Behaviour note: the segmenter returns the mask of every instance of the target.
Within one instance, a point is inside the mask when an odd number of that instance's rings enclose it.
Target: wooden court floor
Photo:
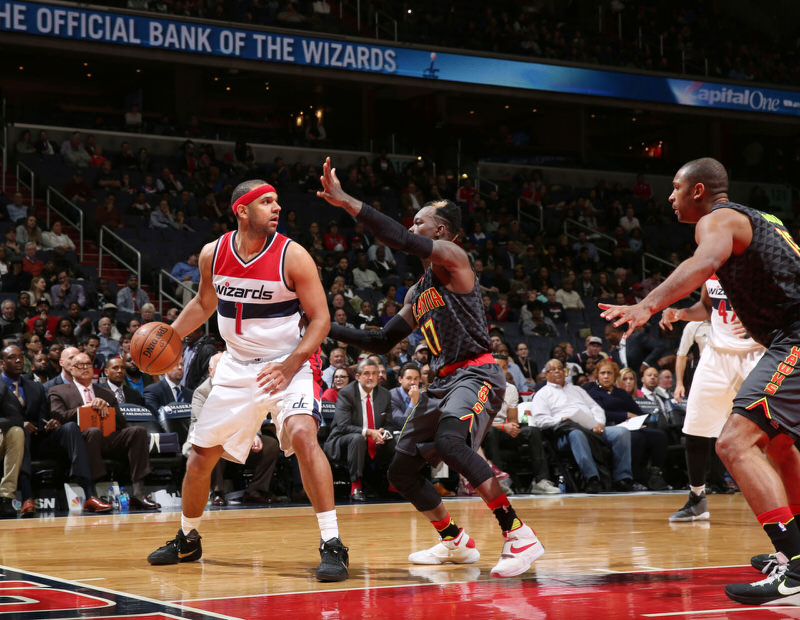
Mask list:
[[[179,526],[179,512],[53,517],[0,522],[0,564],[4,567],[85,586],[240,618],[274,617],[268,609],[294,614],[295,618],[394,617],[487,617],[524,618],[641,617],[665,614],[682,617],[723,618],[755,618],[762,611],[729,602],[722,590],[727,580],[755,581],[760,575],[746,565],[752,554],[770,551],[770,544],[740,494],[709,496],[710,522],[670,524],[667,516],[684,504],[686,493],[512,497],[515,508],[538,533],[547,551],[528,573],[512,580],[493,580],[488,574],[500,554],[502,539],[494,517],[479,499],[445,500],[452,515],[475,538],[482,557],[475,565],[423,567],[408,564],[407,553],[433,545],[437,539],[431,526],[404,502],[337,506],[342,539],[350,548],[350,579],[344,583],[320,584],[312,576],[318,561],[318,529],[311,507],[208,510],[201,526],[204,556],[201,562],[151,568],[145,558],[149,552],[173,537]],[[6,610],[0,581],[0,616],[30,618],[38,616]],[[800,617],[800,608],[792,608],[768,617]],[[612,609],[598,614],[598,600],[612,605]],[[472,600],[479,601],[477,610],[469,606]],[[645,590],[646,599],[635,598]]]

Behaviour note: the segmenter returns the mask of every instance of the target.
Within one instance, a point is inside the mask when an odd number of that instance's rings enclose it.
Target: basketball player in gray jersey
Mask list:
[[[777,217],[728,201],[728,180],[725,168],[715,159],[705,158],[688,162],[675,174],[670,201],[679,221],[697,224],[695,233],[697,248],[693,256],[680,264],[670,276],[635,306],[600,305],[603,317],[617,325],[628,324],[627,336],[656,312],[691,293],[715,272],[745,328],[767,351],[743,383],[734,400],[733,411],[716,443],[717,453],[733,476],[776,550],[775,555],[754,557],[750,563],[769,572],[768,577],[753,583],[727,585],[726,594],[735,601],[751,605],[800,602],[800,455],[793,443],[800,438],[800,371],[794,372],[800,361],[800,249]]]

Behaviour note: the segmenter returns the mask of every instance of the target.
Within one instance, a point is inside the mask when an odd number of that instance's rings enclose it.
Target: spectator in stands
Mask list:
[[[31,279],[31,274],[23,270],[23,259],[20,257],[13,257],[10,262],[10,270],[2,278],[2,287],[5,292],[13,292],[27,289],[30,285]]]
[[[345,252],[348,248],[345,236],[339,233],[338,225],[334,220],[328,223],[328,232],[324,234],[323,241],[325,249],[332,252]]]
[[[84,315],[78,301],[69,304],[67,315],[73,322],[74,326],[74,333],[77,338],[81,339],[93,332],[92,321],[90,317]]]
[[[24,155],[34,153],[36,152],[36,147],[32,140],[30,130],[24,129],[16,143],[15,148],[16,153]]]
[[[340,390],[330,434],[324,445],[325,452],[334,463],[345,458],[351,482],[350,501],[364,502],[366,498],[363,489],[362,477],[372,471],[376,474],[375,485],[382,491],[386,486],[385,476],[389,463],[394,455],[395,441],[391,434],[394,429],[390,392],[378,384],[378,364],[368,357],[359,363],[356,373],[356,381]],[[388,437],[383,434],[388,431]]]
[[[5,232],[4,246],[6,249],[9,260],[15,257],[22,257],[24,250],[24,244],[20,244],[16,238],[16,228],[11,225]]]
[[[146,195],[143,191],[139,190],[136,195],[136,199],[127,207],[127,213],[131,215],[137,215],[143,218],[148,217],[152,210],[151,206],[147,200]]]
[[[16,229],[16,239],[18,243],[25,244],[28,242],[33,242],[37,250],[42,249],[41,242],[42,231],[38,225],[37,219],[35,215],[29,215],[24,222],[18,225]]]
[[[586,348],[581,352],[576,354],[572,361],[578,363],[586,373],[587,363],[590,359],[595,367],[601,360],[608,358],[608,355],[602,351],[603,340],[599,337],[590,335],[586,337],[585,344]]]
[[[579,295],[583,298],[596,298],[598,297],[597,293],[599,290],[594,280],[592,268],[584,268],[581,272],[581,276],[576,285],[576,289]]]
[[[183,185],[175,176],[168,166],[163,166],[160,175],[156,180],[156,186],[158,191],[162,193],[167,191],[170,195],[175,196],[183,192]]]
[[[149,455],[149,442],[147,430],[140,426],[127,426],[113,392],[102,386],[93,384],[92,362],[86,353],[77,353],[70,366],[73,382],[52,387],[49,392],[52,416],[63,424],[77,419],[77,407],[90,406],[102,415],[116,415],[116,430],[105,437],[99,428],[92,428],[83,432],[87,448],[93,481],[100,479],[108,474],[102,457],[127,459],[131,469],[132,487],[130,507],[137,510],[158,510],[161,506],[145,495],[144,480],[151,470]]]
[[[522,333],[527,336],[534,336],[555,337],[558,333],[557,327],[552,320],[544,315],[543,304],[537,301],[523,306],[520,313],[520,320]]]
[[[569,447],[586,482],[584,489],[587,493],[599,493],[602,489],[598,464],[593,456],[591,442],[599,441],[611,450],[613,489],[629,493],[633,488],[633,475],[631,465],[631,439],[629,429],[618,426],[606,427],[604,410],[582,389],[566,382],[564,367],[560,361],[552,358],[545,367],[547,384],[535,393],[529,423],[543,430],[552,431],[559,449],[563,450]]]
[[[395,428],[402,429],[409,415],[418,402],[421,394],[420,390],[421,384],[420,367],[413,362],[407,362],[402,365],[398,374],[399,381],[399,385],[390,390],[391,395],[392,421]]]
[[[54,155],[58,153],[58,147],[54,142],[50,140],[47,131],[43,130],[39,132],[39,137],[34,145],[36,152],[43,156]]]
[[[519,368],[525,380],[527,389],[522,391],[528,392],[531,391],[536,382],[536,378],[539,373],[536,361],[529,357],[529,347],[523,340],[517,344],[514,353],[514,361]]]
[[[579,293],[574,288],[574,278],[568,277],[562,282],[562,286],[556,291],[556,300],[562,304],[565,309],[574,310],[581,310],[585,307]]]
[[[180,386],[184,375],[184,365],[182,360],[165,373],[160,381],[151,384],[144,388],[144,395],[145,404],[151,411],[154,415],[158,415],[158,410],[162,407],[175,402],[184,402],[191,403],[193,390]]]
[[[217,350],[216,342],[213,336],[205,333],[204,327],[200,326],[185,337],[182,357],[185,371],[181,381],[181,386],[193,390],[205,380],[208,374],[209,362],[212,356],[216,354]]]
[[[61,345],[50,345],[47,349],[46,358],[47,356],[47,364],[46,373],[49,377],[49,379],[53,379],[59,375],[62,371],[60,361],[61,355],[63,351]]]
[[[133,336],[137,330],[141,327],[141,322],[139,318],[133,317],[127,322],[126,327],[126,333]]]
[[[43,352],[34,355],[31,371],[27,375],[31,380],[37,383],[43,384],[50,380],[54,375],[51,370],[47,355]]]
[[[57,220],[51,225],[51,230],[42,232],[42,246],[44,250],[54,250],[58,253],[63,254],[67,252],[74,252],[76,248],[70,237],[63,232],[63,226],[61,220]]]
[[[36,257],[37,251],[36,244],[32,241],[28,241],[24,246],[23,271],[30,275],[32,278],[40,275],[44,269],[45,264],[44,261]]]
[[[642,372],[641,386],[642,398],[637,400],[642,410],[650,416],[648,422],[652,425],[662,429],[667,433],[670,444],[675,445],[680,444],[682,439],[681,430],[683,420],[674,415],[674,406],[675,402],[670,392],[659,386],[659,370],[654,367],[648,367]]]
[[[95,187],[101,190],[112,192],[118,191],[121,187],[121,182],[119,174],[113,169],[110,161],[106,160],[102,164],[99,172],[95,181]]]
[[[141,371],[135,363],[129,351],[125,352],[125,340],[127,335],[129,344],[131,335],[127,334],[121,338],[120,346],[122,358],[125,365],[126,375],[126,380],[130,386],[143,395],[145,387],[151,385],[154,381],[152,376]]]
[[[71,319],[68,317],[61,317],[58,321],[55,334],[53,339],[53,343],[60,344],[65,347],[77,347],[78,341],[74,334],[74,326]]]
[[[112,193],[107,195],[103,203],[97,206],[94,212],[94,216],[95,224],[99,230],[103,225],[112,228],[122,228],[124,225],[123,217],[119,209],[115,204],[115,195]]]
[[[595,264],[599,262],[599,254],[596,246],[589,240],[586,232],[581,230],[578,234],[578,239],[572,246],[575,256],[579,256],[582,250],[587,249],[588,251],[588,258]]]
[[[330,351],[328,357],[329,365],[323,370],[322,377],[323,382],[328,386],[332,386],[333,377],[334,373],[337,369],[345,367],[347,361],[345,348],[337,347]]]
[[[178,316],[180,311],[176,306],[169,307],[164,315],[164,320],[167,324],[171,325]]]
[[[423,340],[416,345],[412,359],[412,361],[422,370],[429,363],[430,351],[427,343]]]
[[[120,404],[128,403],[145,406],[145,402],[143,396],[134,388],[130,386],[126,380],[126,372],[123,360],[119,357],[110,357],[105,364],[105,373],[106,377],[105,386],[113,392]]]
[[[72,302],[77,302],[81,308],[86,307],[86,295],[82,285],[77,283],[72,283],[69,271],[65,269],[59,271],[57,277],[59,283],[51,287],[50,295],[53,302],[53,309],[58,310],[66,310]]]
[[[107,278],[103,277],[98,277],[96,287],[96,299],[93,305],[93,308],[101,311],[105,310],[104,305],[109,304],[114,305],[113,311],[118,308],[113,304],[116,300],[116,294],[111,289],[111,284]]]
[[[98,336],[99,340],[98,353],[102,355],[107,359],[118,356],[120,352],[120,344],[118,338],[115,338],[112,332],[113,323],[109,317],[101,317],[98,322]]]
[[[91,158],[89,154],[84,148],[82,144],[82,136],[80,132],[76,131],[72,133],[69,139],[64,141],[61,146],[60,152],[66,165],[76,168],[88,168]]]
[[[91,201],[94,197],[91,187],[85,181],[81,172],[77,169],[69,181],[65,185],[62,190],[62,194],[69,199],[80,204]]]
[[[321,396],[321,400],[334,403],[337,402],[339,390],[348,384],[354,379],[354,375],[350,369],[346,367],[338,368],[333,372],[332,386],[326,389]]]
[[[72,361],[81,351],[76,347],[62,347],[62,345],[55,343],[48,349],[48,357],[51,361],[54,356],[54,352],[59,351],[58,362],[59,372],[51,380],[44,384],[44,388],[48,393],[54,386],[65,384],[71,384],[73,380],[72,371]]]
[[[15,302],[10,299],[5,299],[0,306],[0,339],[3,343],[19,341],[25,329],[25,325],[22,320],[17,314],[17,310]]]
[[[27,319],[35,315],[35,309],[30,302],[30,291],[20,291],[18,295],[17,307],[18,315],[23,321],[27,321]],[[1,249],[0,253],[2,253]]]
[[[383,283],[377,273],[370,268],[368,262],[366,252],[359,252],[356,261],[356,265],[352,271],[353,284],[357,288],[369,288],[380,289]]]
[[[636,178],[636,182],[633,187],[633,195],[644,202],[653,197],[653,193],[652,186],[646,182],[642,174],[638,174]]]
[[[543,304],[543,308],[544,316],[552,320],[556,327],[563,327],[566,325],[567,321],[566,309],[563,303],[558,297],[556,290],[551,287],[546,290],[546,297],[547,301]]]
[[[349,259],[343,255],[339,257],[339,258],[334,268],[326,274],[325,281],[328,285],[328,288],[331,289],[331,284],[338,278],[343,278],[343,284],[347,286],[352,286],[353,282],[352,273],[349,267]]]
[[[183,223],[183,219],[180,213],[173,217],[167,198],[159,201],[158,209],[153,211],[150,215],[149,227],[155,229],[166,229],[171,228],[176,230],[181,228]]]
[[[641,228],[641,224],[635,214],[634,206],[630,204],[626,206],[624,215],[619,220],[619,226],[628,234],[635,228]]]
[[[149,296],[140,286],[137,274],[131,273],[127,279],[126,286],[118,291],[117,295],[116,304],[119,310],[131,313],[137,313],[144,304],[150,302]]]
[[[9,221],[14,225],[18,224],[22,220],[26,219],[29,213],[29,206],[25,204],[24,197],[20,191],[14,192],[13,201],[6,205],[6,209],[9,217]]]
[[[483,443],[486,456],[498,469],[505,471],[508,464],[504,459],[503,450],[513,450],[519,453],[524,447],[525,457],[529,458],[533,476],[527,492],[533,494],[557,494],[561,492],[552,482],[541,429],[534,426],[520,426],[517,411],[519,400],[519,394],[507,370],[507,355],[495,352],[494,356],[497,364],[506,371],[508,381],[503,404],[494,418]],[[519,485],[520,483],[513,470],[509,470],[512,478]]]
[[[512,319],[512,311],[509,305],[509,301],[508,294],[500,292],[497,296],[497,300],[492,306],[492,311],[494,318],[497,322],[510,322]]]
[[[379,319],[373,312],[372,303],[368,300],[362,300],[360,307],[360,311],[355,318],[355,324],[357,328],[365,330],[379,330],[381,327]]]
[[[668,441],[667,435],[660,429],[649,425],[631,432],[632,465],[636,479],[651,490],[661,491],[668,488],[663,476],[663,470],[666,460]],[[614,361],[606,359],[600,361],[596,367],[596,380],[584,386],[589,395],[603,408],[608,426],[618,424],[644,414],[632,397],[623,389],[617,386],[620,375],[620,368]]]
[[[131,103],[124,115],[124,125],[126,131],[135,132],[141,132],[143,128],[143,119],[142,114],[137,103]]]
[[[8,254],[5,246],[0,246],[0,278],[8,273],[10,269],[10,263],[8,259]]]
[[[99,381],[105,369],[105,357],[97,352],[100,342],[99,337],[93,334],[88,335],[79,339],[79,348],[89,356],[93,366],[94,380]]]

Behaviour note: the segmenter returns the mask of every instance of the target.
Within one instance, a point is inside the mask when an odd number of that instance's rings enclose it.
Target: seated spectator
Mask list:
[[[120,341],[121,356],[125,365],[126,379],[128,385],[137,390],[140,394],[144,395],[144,388],[152,384],[154,381],[152,376],[142,372],[134,362],[129,350],[131,334],[124,334]],[[127,352],[126,349],[126,341],[127,343]]]
[[[142,114],[137,103],[132,103],[124,115],[124,123],[126,131],[141,132],[143,127],[143,119]]]
[[[24,244],[19,243],[16,238],[16,228],[13,225],[6,230],[3,246],[6,250],[10,263],[10,260],[16,257],[21,258],[24,252]]]
[[[29,373],[33,370],[35,356],[43,352],[43,341],[35,332],[24,332],[20,341],[21,348],[23,351],[23,358],[24,364],[23,373]]]
[[[378,319],[381,326],[387,325],[392,318],[398,313],[400,307],[395,300],[385,300],[385,303],[383,305],[381,313]]]
[[[582,250],[587,249],[588,251],[588,257],[591,262],[595,264],[599,261],[599,254],[596,246],[589,240],[586,232],[581,230],[578,234],[578,239],[572,246],[575,256],[579,256]]]
[[[180,386],[184,376],[184,364],[181,359],[178,363],[165,373],[160,381],[152,383],[145,388],[143,394],[146,406],[156,417],[160,408],[175,402],[192,402],[193,390]]]
[[[321,396],[322,401],[337,403],[338,395],[340,390],[351,382],[354,378],[350,369],[345,367],[335,369],[332,376],[332,384],[330,388],[325,389]]]
[[[37,219],[35,215],[29,215],[23,223],[18,225],[16,229],[16,239],[19,244],[26,244],[28,241],[34,243],[37,250],[42,249],[42,233],[41,229],[38,225]]]
[[[631,432],[632,465],[636,479],[651,490],[660,491],[666,489],[667,485],[663,477],[663,469],[666,461],[668,440],[664,430],[648,425]],[[642,410],[625,390],[617,386],[620,376],[619,366],[611,360],[600,360],[595,369],[597,380],[584,386],[589,395],[604,409],[608,426],[624,422],[628,419],[643,415]]]
[[[120,169],[133,169],[137,168],[138,160],[129,142],[125,141],[120,144],[120,153],[117,159],[116,167]]]
[[[82,308],[86,308],[86,295],[82,285],[77,283],[72,283],[69,270],[64,269],[59,271],[57,277],[58,283],[52,286],[50,292],[50,296],[53,301],[53,309],[58,310],[66,310],[72,302],[76,302]]]
[[[35,307],[32,306],[30,302],[30,291],[21,291],[18,295],[17,308],[19,317],[24,321],[36,314]]]
[[[585,307],[580,295],[574,288],[574,278],[568,277],[562,282],[562,286],[556,291],[556,300],[562,304],[565,309],[581,310]]]
[[[120,228],[124,226],[123,218],[119,209],[115,204],[115,194],[108,194],[103,203],[97,206],[94,212],[94,217],[95,223],[98,229],[103,226],[111,228]]]
[[[25,331],[25,325],[22,320],[17,314],[17,308],[15,302],[10,299],[5,299],[0,306],[0,339],[3,343],[19,341]]]
[[[159,193],[167,192],[171,195],[176,196],[183,192],[183,186],[179,180],[175,176],[168,166],[162,168],[160,176],[155,180],[156,187]]]
[[[93,333],[92,321],[90,317],[83,314],[80,306],[78,302],[73,302],[68,305],[67,316],[73,321],[74,327],[74,334],[79,340]]]
[[[66,165],[75,168],[88,168],[91,157],[82,145],[82,136],[80,132],[76,131],[72,133],[69,139],[64,141],[61,146],[60,152]]]
[[[619,225],[626,233],[630,233],[635,228],[641,228],[641,225],[638,219],[635,215],[634,207],[632,205],[628,205],[625,209],[625,213],[619,220]]]
[[[85,182],[81,171],[75,171],[71,179],[65,185],[62,190],[62,194],[67,198],[75,202],[82,203],[90,201],[94,198],[91,187]]]
[[[6,209],[8,214],[9,220],[13,225],[17,225],[22,220],[26,220],[29,213],[29,206],[25,204],[24,197],[20,191],[14,192],[13,201],[6,205]]]
[[[676,404],[670,393],[659,385],[659,370],[654,367],[648,367],[642,372],[641,387],[642,397],[635,400],[645,414],[649,416],[647,421],[651,426],[662,429],[667,435],[670,445],[680,445],[682,438],[682,428],[685,411],[681,408],[676,408]]]
[[[343,252],[348,249],[347,242],[344,236],[338,232],[338,225],[334,220],[328,224],[328,232],[324,234],[323,239],[324,246],[326,250],[334,252]]]
[[[536,361],[529,357],[529,346],[523,341],[518,343],[514,351],[513,360],[520,369],[522,376],[524,377],[527,389],[522,391],[528,392],[531,391],[536,382],[536,378],[539,373]]]
[[[4,370],[2,377],[3,382],[0,394],[0,464],[2,468],[0,476],[0,519],[12,519],[17,517],[17,512],[13,505],[18,486],[20,472],[23,464],[26,442],[24,428],[25,422],[23,406],[15,393],[17,391],[13,385],[18,377],[18,372],[15,379],[11,379]],[[19,351],[18,347],[8,347],[3,349],[4,358],[11,353]]]
[[[199,253],[195,251],[191,251],[185,261],[179,261],[173,267],[170,274],[186,286],[179,286],[177,292],[181,294],[184,305],[190,301],[197,289],[200,279],[200,272],[198,266]]]
[[[487,458],[500,470],[509,472],[517,487],[521,485],[513,470],[507,470],[502,450],[520,451],[525,448],[534,476],[526,492],[533,494],[557,494],[561,492],[552,482],[541,429],[534,426],[520,426],[517,414],[517,408],[519,401],[519,394],[507,369],[507,357],[503,354],[494,354],[496,363],[507,372],[507,385],[503,404],[495,416],[484,440],[483,445]]]
[[[64,347],[78,347],[78,340],[74,334],[74,326],[72,320],[68,317],[60,317],[58,321],[53,340],[53,343],[62,345]]]
[[[360,305],[360,312],[355,318],[355,324],[357,328],[367,330],[380,330],[381,327],[380,322],[377,316],[373,314],[371,301],[363,300]]]
[[[552,358],[545,366],[547,384],[535,393],[529,424],[552,433],[560,450],[570,449],[584,478],[584,490],[588,493],[598,493],[603,489],[598,464],[602,465],[605,457],[598,462],[592,454],[605,454],[610,447],[612,466],[611,476],[614,490],[628,492],[633,489],[633,475],[631,465],[631,441],[630,432],[627,428],[616,426],[606,427],[604,410],[582,389],[566,382],[564,368],[560,361]]]
[[[587,363],[590,359],[595,367],[602,360],[608,358],[608,355],[602,351],[602,346],[603,342],[601,338],[591,335],[586,338],[585,342],[586,349],[574,356],[572,360],[580,365],[584,372],[586,372]]]
[[[127,279],[126,286],[122,288],[117,292],[116,301],[117,308],[125,312],[134,313],[138,312],[144,304],[149,303],[150,299],[148,295],[139,285],[138,275],[131,273]]]
[[[55,155],[59,152],[56,143],[49,139],[47,131],[43,130],[40,131],[38,140],[34,144],[36,152],[43,156],[50,156]]]
[[[356,373],[356,381],[346,386],[340,391],[330,435],[324,445],[324,451],[333,462],[346,461],[351,483],[350,501],[364,502],[366,498],[363,488],[363,478],[368,474],[378,491],[384,491],[388,484],[385,479],[388,466],[394,456],[395,440],[392,434],[394,427],[392,420],[391,395],[387,389],[378,385],[378,364],[368,357],[359,363]]]
[[[352,271],[353,284],[357,288],[369,288],[380,289],[383,283],[377,273],[370,268],[367,260],[367,256],[365,252],[360,252],[357,257],[355,266]]]
[[[543,308],[544,316],[552,320],[557,327],[564,327],[567,323],[566,310],[563,303],[558,300],[556,292],[554,288],[547,288],[546,295],[547,300],[544,304]]]
[[[522,307],[520,314],[520,318],[522,333],[527,336],[536,336],[555,337],[558,333],[556,326],[551,319],[544,316],[543,309],[543,305],[537,301],[533,303],[529,303]]]
[[[492,305],[492,310],[496,321],[501,322],[507,322],[511,321],[512,311],[508,304],[508,293],[499,293],[497,297],[496,303]]]
[[[51,387],[49,393],[52,415],[61,424],[77,421],[77,407],[90,406],[102,415],[116,415],[116,430],[105,437],[98,427],[82,431],[86,443],[93,480],[99,480],[108,474],[102,458],[121,458],[127,460],[131,469],[132,487],[130,507],[136,510],[158,510],[160,506],[145,494],[144,479],[152,470],[149,457],[149,442],[147,430],[140,426],[127,426],[113,392],[104,387],[92,383],[94,374],[92,362],[86,353],[78,353],[72,360],[68,370],[72,376],[72,381]]]
[[[4,246],[0,246],[0,280],[9,272],[10,268],[10,264],[6,248]]]
[[[329,351],[328,358],[329,365],[323,370],[322,379],[326,386],[332,387],[333,383],[333,375],[337,369],[346,367],[347,362],[345,348],[337,347]]]
[[[367,252],[373,243],[373,239],[370,233],[365,230],[363,222],[357,220],[354,225],[354,229],[348,240],[349,247],[351,251],[357,254],[361,252]],[[369,260],[369,255],[367,257]]]
[[[76,248],[70,237],[63,232],[63,226],[61,220],[57,220],[51,225],[51,230],[42,232],[42,246],[44,250],[54,250],[58,253],[74,252]]]
[[[98,331],[99,345],[97,350],[98,354],[102,355],[107,359],[118,356],[120,352],[120,346],[119,339],[114,337],[112,330],[113,323],[109,317],[101,317],[98,322]]]
[[[402,365],[398,374],[399,385],[391,389],[392,422],[395,428],[402,429],[406,420],[419,401],[420,396],[421,378],[419,366],[413,362],[407,362]]]
[[[172,213],[169,206],[169,202],[165,199],[159,200],[158,209],[153,211],[150,215],[149,223],[149,227],[155,229],[166,229],[170,228],[178,230],[182,224],[177,216],[173,217]]]
[[[30,130],[25,129],[20,135],[18,140],[15,145],[15,150],[17,154],[30,154],[36,152],[36,147],[32,140]]]
[[[10,270],[2,277],[2,287],[5,292],[13,292],[27,289],[30,285],[32,274],[23,270],[23,259],[20,257],[13,257],[10,262]]]
[[[36,245],[33,241],[29,241],[24,245],[23,270],[33,278],[41,275],[45,265],[44,261],[36,257],[37,251]]]
[[[119,174],[113,169],[110,160],[105,160],[100,167],[100,171],[96,178],[95,185],[99,190],[103,190],[111,192],[118,191],[121,187],[121,182]]]

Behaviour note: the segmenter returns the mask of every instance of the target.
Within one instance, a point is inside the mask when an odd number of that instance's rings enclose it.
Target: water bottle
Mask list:
[[[557,485],[560,491],[563,493],[566,491],[566,485],[565,478],[563,475],[559,475],[558,478]]]
[[[125,491],[124,487],[121,487],[120,490],[119,503],[121,512],[126,512],[129,510],[130,500],[128,493]]]

